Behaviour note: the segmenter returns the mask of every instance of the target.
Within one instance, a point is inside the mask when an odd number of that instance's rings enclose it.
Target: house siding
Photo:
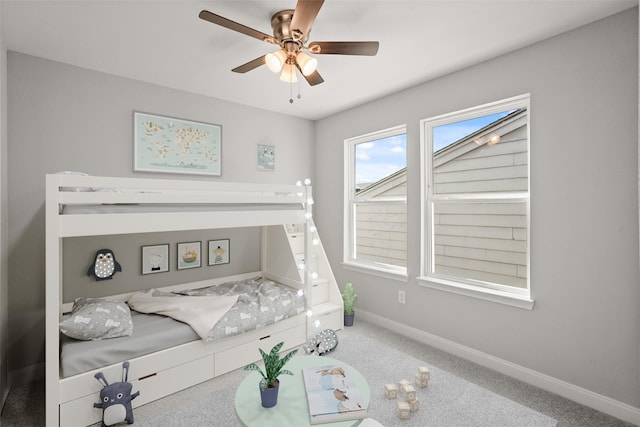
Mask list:
[[[433,205],[434,263],[434,273],[441,275],[524,288],[527,288],[527,208],[526,199],[514,201],[454,201],[436,200]],[[488,128],[486,132],[474,135],[434,154],[433,168],[434,195],[476,194],[502,192],[528,192],[528,153],[527,110]],[[500,141],[492,146],[483,142],[495,135],[500,135]]]
[[[407,210],[406,203],[360,204],[356,206],[356,256],[358,260],[404,267],[407,265]],[[396,192],[392,188],[389,192]],[[406,182],[404,186],[406,192]]]
[[[385,264],[402,267],[407,267],[407,214],[406,197],[407,191],[406,172],[405,168],[364,188],[355,195],[355,258],[360,261]]]

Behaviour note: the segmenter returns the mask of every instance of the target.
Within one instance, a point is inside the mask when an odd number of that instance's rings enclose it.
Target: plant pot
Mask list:
[[[278,396],[279,384],[279,380],[275,380],[276,387],[269,387],[264,390],[259,382],[259,386],[262,406],[266,408],[270,408],[276,405]]]
[[[344,314],[344,326],[352,326],[354,321],[355,312],[354,312],[350,314]]]

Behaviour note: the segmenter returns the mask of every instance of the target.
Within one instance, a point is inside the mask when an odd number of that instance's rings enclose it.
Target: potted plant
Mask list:
[[[279,383],[278,377],[282,374],[293,375],[291,371],[282,368],[297,352],[297,348],[291,351],[282,358],[278,353],[284,344],[284,342],[280,342],[274,346],[268,354],[259,348],[264,364],[264,372],[256,363],[252,363],[244,367],[244,370],[251,371],[258,371],[262,377],[259,384],[262,406],[268,408],[275,406],[277,402]]]
[[[354,319],[354,305],[358,297],[355,291],[351,282],[347,282],[341,294],[343,299],[344,307],[344,326],[352,326]]]

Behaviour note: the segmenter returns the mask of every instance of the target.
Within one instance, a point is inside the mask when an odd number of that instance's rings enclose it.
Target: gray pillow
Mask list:
[[[70,316],[61,322],[59,326],[62,333],[72,338],[80,340],[98,340],[108,338],[112,338],[132,335],[133,331],[133,325],[130,310],[126,303],[122,302],[96,298],[89,299],[85,298],[79,298],[74,301],[74,305]]]

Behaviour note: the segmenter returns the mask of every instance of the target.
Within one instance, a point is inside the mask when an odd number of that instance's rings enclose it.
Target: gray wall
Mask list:
[[[316,125],[316,158],[318,174],[314,190],[317,225],[339,284],[351,281],[359,294],[357,308],[567,382],[636,407],[640,406],[640,333],[638,250],[638,10],[634,9],[351,110],[320,120]],[[420,273],[420,221],[419,120],[525,93],[531,93],[531,288],[536,307],[530,311],[418,286],[416,278]],[[343,186],[343,172],[322,173],[322,165],[339,165],[343,163],[344,139],[405,123],[408,129],[408,283],[404,283],[342,269],[342,234],[343,196],[334,190]],[[406,306],[396,303],[399,288],[406,290]]]
[[[9,345],[9,368],[28,377],[35,366],[41,369],[44,356],[44,175],[64,170],[79,171],[102,176],[131,176],[239,182],[262,182],[290,184],[313,174],[312,151],[314,123],[308,121],[223,101],[95,72],[13,52],[8,53],[8,156],[11,160],[8,170],[9,232]],[[175,255],[175,242],[221,237],[234,237],[231,243],[232,264],[175,272],[175,262],[171,265],[173,272],[144,276],[145,283],[156,285],[185,282],[234,273],[236,268],[259,269],[258,252],[250,247],[244,252],[240,243],[248,239],[247,234],[230,230],[205,236],[184,235],[158,236],[151,235],[70,242],[68,250],[80,254],[75,265],[65,265],[75,283],[75,292],[82,293],[82,286],[91,294],[118,292],[127,280],[143,277],[139,273],[140,244],[172,243],[171,250]],[[222,178],[191,176],[132,173],[132,110],[213,123],[222,124]],[[86,271],[96,250],[113,245],[125,271],[106,284],[100,285],[86,277]],[[275,172],[257,171],[257,147],[258,143],[276,145]]]
[[[8,228],[7,197],[8,193],[7,188],[7,101],[6,97],[7,89],[7,53],[1,33],[0,36],[0,410],[1,410],[8,392],[8,372],[7,353],[8,331],[8,298],[7,265],[7,242]],[[0,3],[0,16],[2,12]]]
[[[159,233],[148,233],[129,235],[110,235],[97,237],[78,237],[65,239],[63,257],[63,278],[64,284],[63,300],[67,302],[81,296],[88,297],[97,297],[177,284],[204,280],[260,270],[260,242],[261,236],[259,227],[240,228]],[[141,275],[142,267],[141,245],[169,244],[169,272]],[[104,281],[96,281],[94,277],[87,276],[87,271],[94,261],[96,251],[103,248],[111,248],[123,271],[115,274],[112,280]],[[177,270],[177,243],[201,241],[201,268]],[[208,240],[230,239],[230,263],[208,267]]]

